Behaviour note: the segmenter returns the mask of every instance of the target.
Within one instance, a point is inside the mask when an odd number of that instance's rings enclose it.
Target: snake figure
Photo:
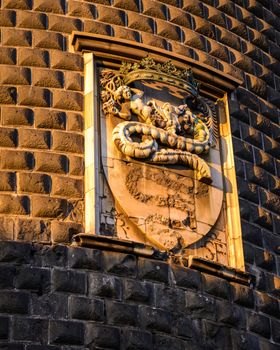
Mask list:
[[[208,105],[202,100],[196,99],[196,106],[200,105],[200,109],[196,108],[198,111],[195,115],[187,104],[175,106],[169,103],[164,103],[161,107],[152,99],[145,103],[142,98],[144,93],[140,90],[131,87],[125,83],[125,77],[122,73],[117,73],[111,70],[103,70],[102,75],[101,84],[104,89],[101,94],[103,104],[102,108],[105,115],[118,117],[126,121],[120,122],[113,130],[113,141],[121,153],[127,157],[144,160],[149,163],[164,164],[182,164],[196,171],[197,179],[209,182],[211,182],[211,176],[210,169],[206,162],[198,155],[208,152],[213,138],[211,111]],[[199,112],[203,109],[203,113]]]

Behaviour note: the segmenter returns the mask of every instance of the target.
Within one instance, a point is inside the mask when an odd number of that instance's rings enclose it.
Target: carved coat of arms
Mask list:
[[[190,69],[182,70],[177,68],[169,61],[163,64],[157,63],[148,57],[137,63],[124,62],[118,71],[104,68],[100,71],[101,95],[101,155],[105,189],[101,209],[105,233],[116,235],[120,237],[147,243],[176,254],[183,254],[194,245],[206,244],[207,236],[213,231],[222,230],[220,222],[223,209],[223,188],[215,106],[213,102],[199,96],[199,85],[195,80]]]

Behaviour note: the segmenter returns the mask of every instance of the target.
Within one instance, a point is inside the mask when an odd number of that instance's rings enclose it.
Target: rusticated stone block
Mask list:
[[[50,91],[46,89],[35,87],[20,86],[19,88],[18,86],[18,103],[21,105],[33,106],[42,107],[49,107],[50,103]]]
[[[82,71],[83,69],[83,58],[80,56],[76,54],[64,52],[52,51],[51,52],[50,56],[51,60],[51,67],[57,69],[61,69],[78,71]]]
[[[242,139],[247,142],[260,148],[262,147],[262,140],[261,133],[255,129],[246,125],[247,124],[243,124],[242,123],[241,128]]]
[[[1,217],[0,218],[0,239],[5,241],[6,240],[12,240],[14,239],[15,223],[13,218],[3,216]],[[1,256],[0,258],[1,260]]]
[[[267,270],[267,271],[276,272],[276,263],[275,256],[268,251],[269,250],[256,249],[255,252],[255,261],[256,265]],[[264,230],[264,235],[266,234]]]
[[[138,263],[138,273],[140,278],[145,279],[153,280],[155,281],[168,283],[169,281],[169,265],[163,262],[158,261],[154,260],[139,258]]]
[[[139,11],[139,5],[137,0],[115,0],[114,2],[114,6],[118,8],[124,9],[125,10],[129,10],[137,12]],[[110,3],[109,0],[105,0],[105,3],[103,4],[108,4]]]
[[[267,117],[272,121],[276,123],[278,123],[278,112],[276,108],[268,102],[264,100],[259,100],[260,102],[260,111],[263,115]]]
[[[250,288],[246,286],[235,283],[231,283],[232,289],[233,301],[238,304],[249,308],[253,308],[254,306],[254,299],[253,290]]]
[[[204,15],[206,19],[207,19],[213,23],[223,27],[226,27],[226,21],[224,13],[223,13],[217,9],[211,6],[206,6],[208,5],[203,4]]]
[[[157,349],[165,350],[172,349],[176,350],[185,349],[190,347],[190,344],[184,341],[183,340],[173,336],[168,336],[164,334],[156,333],[154,336],[154,348]],[[192,345],[195,346],[195,343],[194,345],[192,341]]]
[[[67,113],[67,131],[75,131],[82,132],[84,129],[84,120],[82,115],[77,113]]]
[[[33,154],[29,152],[20,151],[2,150],[0,154],[0,164],[2,169],[9,169],[28,170],[33,168],[34,160]]]
[[[65,1],[66,0],[33,0],[33,10],[44,12],[51,12],[55,13],[62,14],[64,13]]]
[[[16,230],[16,239],[25,241],[40,242],[44,242],[49,243],[50,241],[50,223],[41,220],[19,219],[17,223]]]
[[[56,131],[56,129],[53,133],[53,143],[52,145],[53,149],[60,151],[79,153],[83,153],[84,147],[84,140],[82,135],[71,133]]]
[[[29,129],[19,129],[19,146],[23,148],[49,149],[50,145],[50,137],[51,139],[50,131],[39,130]]]
[[[33,30],[32,33],[33,43],[34,47],[38,48],[55,49],[63,51],[63,45],[64,39],[62,35],[58,33],[54,33],[40,30]]]
[[[266,118],[260,114],[259,114],[252,112],[250,114],[250,120],[251,126],[258,129],[264,133],[270,135],[272,131],[270,119]]]
[[[31,246],[31,244],[27,243],[20,243],[13,241],[8,242],[2,241],[0,241],[0,260],[3,264],[3,262],[7,262],[19,264],[26,264],[30,262]]]
[[[61,267],[65,268],[65,267],[67,263],[67,249],[65,245],[51,245],[53,246],[47,245],[39,245],[35,247],[37,248],[34,254],[34,264],[35,266],[44,267],[49,267],[53,268],[54,266]]]
[[[66,121],[66,117],[65,112],[39,108],[34,110],[35,127],[39,128],[50,129],[65,129]]]
[[[59,109],[71,110],[78,111],[82,111],[83,109],[83,96],[81,93],[66,91],[68,92],[62,91],[53,91],[53,107]]]
[[[243,220],[241,220],[242,227],[243,239],[246,241],[254,244],[261,247],[263,246],[262,236],[261,229],[255,225],[249,223]]]
[[[106,314],[107,322],[108,324],[117,325],[134,326],[135,328],[138,324],[138,306],[136,305],[129,304],[111,301],[107,300],[109,301],[106,301]]]
[[[237,332],[236,330],[232,330],[232,344],[233,348],[240,349],[260,349],[258,337],[255,335],[251,334],[248,332],[243,332],[239,330]]]
[[[48,28],[53,31],[65,33],[72,33],[72,31],[81,31],[82,29],[82,23],[80,19],[73,19],[68,17],[66,18],[61,17],[63,16],[50,15],[48,16],[49,24]]]
[[[65,216],[65,215],[67,211],[67,201],[63,199],[53,198],[38,196],[33,196],[32,201],[32,215],[36,217],[43,217],[56,218],[60,217]]]
[[[95,270],[100,270],[101,268],[101,264],[102,252],[99,250],[75,247],[69,247],[68,252],[68,258],[69,266],[72,268],[82,269]]]
[[[152,18],[136,13],[132,12],[128,12],[127,16],[128,18],[128,27],[132,29],[142,30],[143,31],[149,33],[153,33],[155,24],[154,25],[154,21]]]
[[[89,20],[84,20],[84,31],[87,32],[99,34],[104,35],[108,35],[110,36],[112,32],[112,29],[110,25],[95,21]]]
[[[260,108],[259,101],[257,97],[255,95],[248,91],[243,88],[240,88],[240,86],[237,90],[237,97],[238,101],[255,111],[258,112]]]
[[[180,41],[181,35],[182,35],[180,27],[172,24],[162,20],[157,19],[159,20],[156,20],[156,30],[157,34],[167,39],[175,40],[176,41]]]
[[[210,38],[214,39],[215,37],[215,29],[214,25],[208,21],[200,17],[194,16],[193,17],[194,27],[195,31]]]
[[[130,280],[128,279],[124,281],[124,290],[123,295],[125,300],[137,301],[143,303],[147,303],[151,302],[153,297],[152,290],[152,286],[150,283],[137,281],[138,280]]]
[[[280,179],[278,177],[270,175],[268,178],[269,182],[269,190],[274,193],[278,195],[280,195]]]
[[[82,345],[84,341],[84,331],[85,331],[83,323],[67,321],[50,321],[50,344]]]
[[[240,212],[241,218],[246,220],[249,221],[250,219],[250,206],[249,201],[244,200],[240,198],[239,197],[239,202]]]
[[[15,26],[16,18],[16,13],[15,11],[5,10],[1,10],[0,13],[0,23],[1,27],[13,27]]]
[[[74,293],[84,294],[86,291],[86,277],[85,273],[73,271],[71,270],[64,270],[54,269],[52,272],[52,285],[54,290],[56,291],[60,291]]]
[[[218,2],[216,6],[216,8],[225,13],[229,15],[230,16],[235,16],[235,4],[233,2],[226,0],[218,0]]]
[[[245,39],[246,40],[248,40],[248,35],[247,26],[243,23],[232,17],[227,17],[226,20],[228,25],[228,29],[237,35]]]
[[[29,201],[28,197],[24,196],[16,196],[1,194],[0,197],[0,213],[3,214],[7,214],[24,215],[29,214]]]
[[[268,318],[264,316],[254,313],[250,313],[247,320],[248,328],[250,331],[261,335],[267,338],[270,338],[270,323]]]
[[[142,9],[143,14],[147,15],[148,16],[162,19],[166,19],[167,14],[167,10],[165,5],[149,0],[143,0],[142,3],[143,8]]]
[[[76,319],[104,322],[104,301],[97,299],[91,299],[83,297],[70,296],[69,301],[69,313],[71,318]]]
[[[280,197],[261,188],[260,189],[260,196],[262,207],[263,205],[266,209],[271,210],[278,214],[280,213]]]
[[[35,167],[34,169],[38,171],[54,173],[66,173],[68,170],[68,159],[66,156],[52,153],[38,152],[35,155]]]
[[[255,163],[257,165],[264,169],[273,174],[275,174],[275,171],[273,159],[272,157],[263,151],[256,148],[253,148]]]
[[[51,239],[52,243],[70,243],[72,239],[73,235],[83,232],[83,226],[79,224],[71,222],[66,222],[56,221],[52,220],[51,225]]]
[[[32,4],[30,0],[3,0],[3,5],[2,3],[3,8],[10,8],[15,9],[30,10],[32,8]]]
[[[243,198],[258,204],[259,203],[258,188],[255,184],[247,182],[247,181],[239,177],[237,178],[238,188],[238,194]]]
[[[196,0],[183,0],[182,7],[183,10],[192,14],[197,15],[201,17],[203,16],[202,8],[202,4],[200,1]]]
[[[47,67],[49,64],[49,52],[38,49],[20,48],[18,50],[18,64],[22,66],[28,66]]]
[[[275,141],[280,142],[280,126],[274,123],[271,124],[272,128],[272,137]]]
[[[16,147],[17,145],[17,131],[16,129],[8,128],[1,128],[0,133],[0,146],[3,147]]]
[[[68,3],[68,13],[70,16],[74,16],[80,18],[86,18],[95,19],[96,15],[96,9],[94,5],[87,3],[77,1],[73,0],[69,0]]]
[[[139,307],[139,314],[140,324],[143,328],[151,330],[158,331],[166,333],[170,333],[171,331],[171,317],[170,313],[161,309],[158,309],[147,306],[141,305]]]
[[[107,275],[98,274],[94,273],[90,273],[88,277],[88,292],[90,296],[96,296],[109,298],[120,299],[121,297],[121,292],[122,288],[121,281],[119,278]]]
[[[65,177],[53,176],[52,179],[52,194],[55,195],[72,198],[82,198],[83,196],[83,182],[82,180]]]
[[[123,276],[131,277],[135,277],[136,275],[136,258],[135,256],[126,254],[110,252],[104,252],[103,254],[103,258],[104,270],[110,273],[111,273]]]
[[[202,274],[202,280],[204,291],[210,294],[217,296],[221,298],[228,299],[230,298],[230,291],[228,282],[223,279],[219,278],[215,276],[204,274]]]
[[[14,107],[4,107],[3,105],[2,110],[2,124],[5,125],[9,126],[24,125],[32,125],[33,123],[33,112],[31,109]]]
[[[280,145],[278,142],[271,138],[263,134],[264,146],[265,151],[273,156],[278,159],[280,158]]]
[[[144,44],[160,48],[165,49],[167,49],[167,44],[166,40],[160,37],[149,33],[143,33],[145,32],[141,33],[142,40]]]
[[[113,35],[117,38],[122,38],[128,40],[134,41],[141,42],[139,32],[132,30],[130,30],[130,29],[115,25],[112,25],[112,29]]]
[[[96,347],[115,349],[116,350],[120,348],[120,332],[119,328],[108,326],[92,324],[88,323],[86,326],[85,345],[89,344]]]
[[[251,28],[249,29],[248,30],[249,36],[249,40],[254,44],[262,49],[262,50],[267,51],[268,49],[268,41],[266,37],[262,34],[256,30]]]
[[[84,174],[84,158],[82,157],[73,156],[69,156],[69,162],[70,160],[69,168],[69,172],[71,175],[75,175],[80,176]]]
[[[183,287],[183,288],[200,289],[201,285],[201,276],[198,272],[191,269],[175,265],[172,266],[172,271],[174,279],[176,286]]]
[[[99,21],[112,24],[119,25],[125,25],[125,12],[121,10],[116,9],[111,7],[104,6],[97,4],[96,5],[96,16]]]
[[[12,84],[17,85],[29,85],[30,83],[30,70],[26,68],[22,68],[6,66],[1,66],[0,71],[0,80],[1,84],[5,84],[12,85]],[[6,62],[2,62],[0,63],[4,63]]]
[[[266,98],[267,94],[267,84],[262,80],[253,75],[246,75],[247,85],[248,83],[248,89],[254,93],[255,94],[263,98]]]
[[[188,46],[202,50],[205,50],[206,44],[205,40],[204,40],[203,36],[202,36],[195,32],[186,28],[182,28],[182,29],[184,33],[184,44],[188,45]]]
[[[65,72],[64,77],[64,81],[65,87],[67,90],[82,91],[83,89],[83,79],[80,73],[70,72]]]
[[[215,300],[209,297],[210,296],[205,296],[198,292],[188,291],[186,293],[186,313],[190,315],[194,318],[201,319],[201,318],[205,319],[216,320],[216,316],[217,310]]]
[[[35,316],[48,317],[52,314],[54,318],[67,318],[68,312],[68,295],[60,293],[48,293],[44,294],[36,293],[31,293],[31,314]]]
[[[185,293],[183,290],[179,289],[170,288],[164,285],[160,285],[158,284],[154,286],[155,288],[155,307],[170,311],[171,312],[180,312],[185,309],[186,303],[185,297]]]
[[[0,191],[14,191],[16,187],[16,179],[15,174],[16,173],[0,171]]]
[[[33,69],[32,73],[32,77],[33,85],[43,87],[62,88],[63,86],[63,79],[64,81],[63,73],[59,71],[55,71],[48,69],[47,70],[43,69]]]
[[[230,100],[228,101],[229,105],[230,115],[235,118],[247,123],[248,125],[249,121],[249,115],[248,108],[243,105],[238,103],[239,102],[234,100]]]
[[[272,229],[272,218],[270,212],[267,211],[260,207],[251,206],[251,218],[252,222],[260,225],[269,229]]]
[[[153,347],[152,338],[152,334],[149,332],[137,329],[138,330],[132,329],[125,329],[122,334],[122,343],[124,347],[124,349],[129,350],[127,349],[136,348],[146,350],[154,348]]]
[[[257,310],[265,313],[270,315],[278,317],[279,315],[280,310],[279,309],[279,305],[277,299],[270,296],[264,293],[260,292],[256,292],[255,294],[255,298],[256,302]]]
[[[244,178],[245,178],[244,162],[241,160],[235,157],[234,158],[235,165],[236,175],[241,177]]]
[[[182,55],[186,57],[193,58],[194,58],[194,54],[193,50],[185,45],[184,46],[183,44],[173,41],[169,43],[169,44],[173,52],[177,52],[177,53]]]
[[[0,87],[0,103],[3,104],[15,104],[16,102],[16,95],[17,91],[15,87],[6,87],[2,86],[4,87]]]
[[[16,60],[16,49],[11,48],[1,47],[0,50],[0,64],[6,64],[11,65],[15,64]]]
[[[228,50],[226,46],[222,45],[215,41],[209,38],[208,40],[207,38],[208,53],[213,56],[226,62],[229,62],[229,54]]]
[[[218,322],[226,323],[227,324],[240,328],[244,328],[245,324],[245,317],[244,312],[242,308],[227,302],[219,300],[216,301],[217,309],[217,318]]]
[[[38,13],[23,11],[19,11],[17,14],[17,27],[21,28],[34,29],[46,29],[46,19],[47,19],[46,15],[42,13]]]
[[[19,173],[18,176],[19,184],[18,182],[18,187],[19,191],[23,192],[38,193],[50,193],[51,179],[48,175],[32,173]]]
[[[20,46],[27,46],[25,47],[31,46],[31,41],[32,43],[31,36],[31,31],[14,29],[3,28],[2,31],[2,43],[6,46],[13,46],[11,47]]]
[[[184,11],[175,7],[171,7],[169,8],[169,12],[170,22],[171,22],[180,26],[185,27],[191,29],[192,25],[191,23],[192,19],[190,15]]]
[[[5,291],[1,291],[0,294],[1,295],[0,300],[0,311],[1,313],[22,314],[27,314],[29,305],[30,296],[28,293],[20,292]]]
[[[279,253],[280,241],[280,237],[277,235],[275,235],[268,231],[264,231],[263,233],[264,247],[269,251],[272,253],[280,254]]]
[[[50,270],[48,269],[36,268],[24,267],[20,267],[16,269],[15,282],[15,288],[18,289],[26,289],[36,291],[38,291],[42,293],[48,292],[50,289]]]

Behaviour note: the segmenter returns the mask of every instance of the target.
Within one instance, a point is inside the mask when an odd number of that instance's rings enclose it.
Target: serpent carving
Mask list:
[[[119,72],[104,69],[101,74],[101,84],[104,89],[101,94],[103,103],[102,107],[105,115],[118,117],[126,121],[120,122],[113,130],[113,141],[121,153],[127,157],[144,160],[149,163],[166,164],[182,164],[196,171],[198,180],[211,181],[211,173],[208,165],[199,155],[208,152],[214,139],[213,128],[213,120],[211,110],[207,104],[196,96],[198,87],[189,70],[179,70],[169,62],[164,65],[156,64],[151,58],[145,58],[139,64],[124,63]],[[170,83],[171,85],[183,87],[193,97],[190,104],[175,106],[167,102],[160,106],[152,99],[145,103],[143,98],[144,92],[128,85],[138,79],[147,79]]]

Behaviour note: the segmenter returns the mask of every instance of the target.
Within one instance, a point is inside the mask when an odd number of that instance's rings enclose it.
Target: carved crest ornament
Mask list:
[[[212,231],[218,232],[213,240],[221,243],[222,250],[226,250],[223,228],[215,229],[223,208],[223,190],[218,141],[218,129],[215,105],[212,101],[199,96],[199,85],[194,78],[191,69],[178,69],[169,61],[162,64],[156,62],[148,56],[139,62],[124,62],[118,70],[104,68],[100,70],[101,98],[101,157],[107,191],[113,198],[101,205],[105,222],[111,214],[113,234],[123,238],[144,242],[173,253],[183,255],[195,245],[197,250],[207,247],[209,236],[213,238]],[[211,252],[211,247],[207,249]]]

